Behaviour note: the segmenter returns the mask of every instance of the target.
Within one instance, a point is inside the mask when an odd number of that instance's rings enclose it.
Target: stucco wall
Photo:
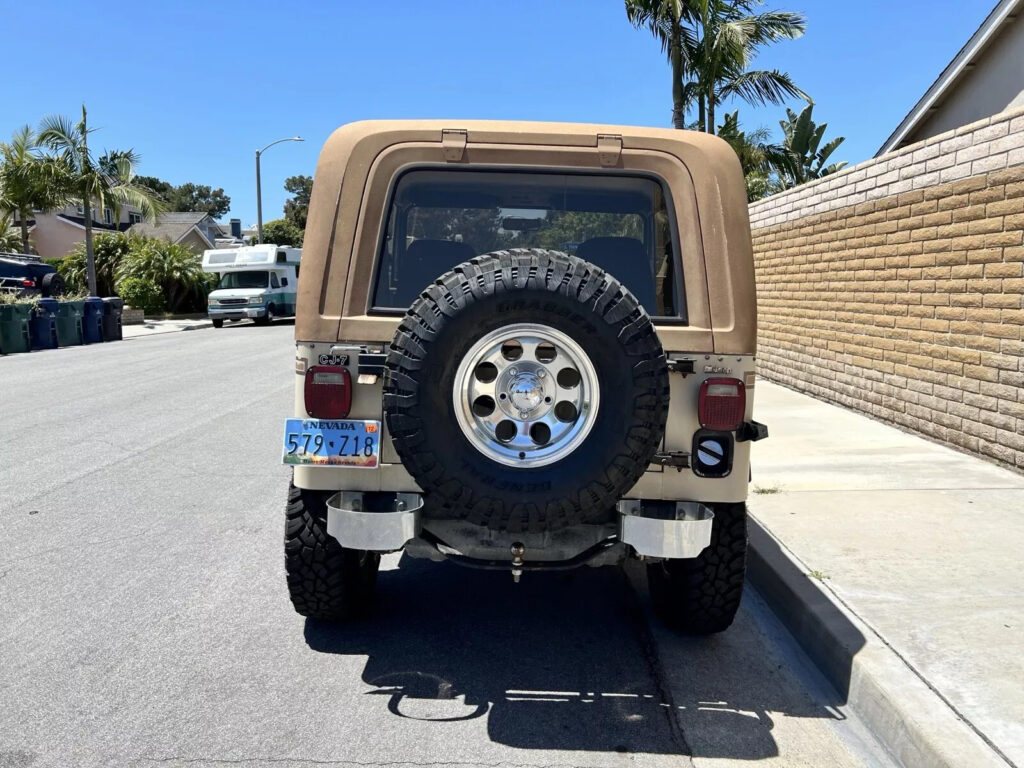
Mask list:
[[[1024,469],[1024,146],[1024,110],[980,121],[750,206],[759,297],[759,372],[767,378],[960,447]]]
[[[1006,24],[1005,28],[984,52],[975,66],[969,71],[965,72],[934,114],[927,118],[906,138],[906,142],[918,142],[955,128],[1004,111],[1024,107],[1024,19],[1017,18]]]

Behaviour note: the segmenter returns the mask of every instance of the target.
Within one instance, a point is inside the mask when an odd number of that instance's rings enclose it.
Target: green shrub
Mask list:
[[[97,283],[97,296],[114,296],[117,272],[121,263],[128,254],[144,245],[148,239],[120,233],[114,234],[98,234],[94,236],[93,241]],[[55,265],[70,290],[85,290],[87,286],[85,242],[80,242],[74,250]]]
[[[117,283],[117,293],[128,306],[143,309],[146,314],[155,314],[163,312],[165,307],[165,301],[163,291],[155,282],[147,278],[127,277]]]
[[[209,286],[208,275],[202,271],[200,256],[185,246],[160,239],[136,238],[136,242],[117,268],[118,285],[127,278],[137,278],[150,281],[161,289],[169,312],[182,312],[205,309]]]

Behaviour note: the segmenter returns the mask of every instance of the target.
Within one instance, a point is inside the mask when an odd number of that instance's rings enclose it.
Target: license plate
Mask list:
[[[363,468],[373,468],[378,467],[380,430],[380,421],[288,419],[284,428],[283,464],[305,466],[339,466]]]

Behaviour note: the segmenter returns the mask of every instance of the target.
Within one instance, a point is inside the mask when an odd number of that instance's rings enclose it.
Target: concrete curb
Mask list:
[[[212,327],[212,322],[208,321],[198,321],[182,326],[163,326],[152,329],[148,329],[143,333],[134,333],[123,337],[123,340],[129,341],[152,337],[157,335],[202,329]]]
[[[999,753],[930,686],[886,641],[846,608],[834,594],[807,575],[807,570],[767,529],[751,516],[749,522],[748,578],[796,640],[864,724],[901,764],[910,768],[1008,768],[1012,764]]]

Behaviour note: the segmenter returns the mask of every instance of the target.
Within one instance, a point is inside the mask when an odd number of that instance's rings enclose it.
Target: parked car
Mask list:
[[[634,557],[647,564],[653,604],[666,623],[693,634],[720,632],[734,621],[744,583],[750,444],[768,431],[752,419],[756,336],[755,282],[744,178],[736,155],[723,140],[702,133],[630,127],[502,122],[378,121],[345,125],[330,137],[321,154],[313,188],[296,306],[295,409],[284,430],[283,461],[294,468],[286,509],[285,560],[289,594],[299,614],[333,622],[355,617],[370,607],[381,553],[403,550],[407,555],[509,572],[516,581],[534,571],[617,564]]]
[[[0,290],[15,291],[24,295],[38,294],[47,297],[62,295],[66,289],[65,282],[54,267],[43,262],[40,257],[26,254],[0,253]]]

